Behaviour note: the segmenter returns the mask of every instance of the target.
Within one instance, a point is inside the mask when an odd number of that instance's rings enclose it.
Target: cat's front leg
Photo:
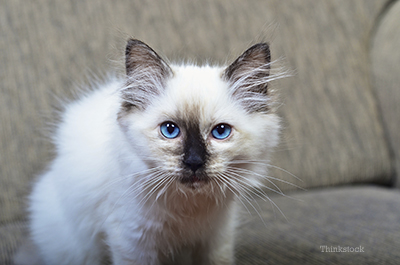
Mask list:
[[[234,253],[235,221],[232,214],[227,222],[217,231],[213,231],[210,239],[197,244],[196,244],[192,251],[192,259],[194,265],[235,265],[234,257]]]
[[[161,264],[157,256],[157,251],[149,251],[148,249],[141,251],[136,251],[139,249],[133,249],[129,250],[125,249],[120,246],[115,245],[110,247],[112,264],[115,265],[161,265]]]
[[[206,245],[203,243],[196,244],[192,252],[192,257],[193,265],[235,265],[234,258],[234,246],[233,241],[226,241],[221,244],[212,246],[208,244]]]
[[[113,265],[161,265],[158,256],[158,252],[155,247],[151,242],[144,242],[142,237],[136,233],[131,230],[125,229],[116,229],[108,233],[108,243],[110,251],[111,260]]]
[[[218,265],[233,265],[235,264],[234,255],[234,246],[233,241],[227,241],[212,250],[210,254],[210,260],[209,264]]]
[[[193,265],[203,265],[210,264],[210,249],[209,244],[205,244],[204,242],[200,243],[195,244],[192,250],[192,259]]]
[[[155,261],[148,257],[141,257],[133,258],[128,255],[125,255],[124,253],[117,251],[113,251],[112,256],[112,264],[115,265],[158,265],[162,264],[158,261]]]
[[[236,206],[237,205],[233,204],[229,212],[225,217],[224,221],[217,231],[214,231],[213,236],[210,241],[209,262],[208,264],[217,265],[235,265],[234,249],[236,223]]]

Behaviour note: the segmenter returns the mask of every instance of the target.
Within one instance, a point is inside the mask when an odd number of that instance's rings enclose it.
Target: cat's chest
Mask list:
[[[168,208],[158,209],[156,213],[151,217],[150,216],[151,221],[144,224],[146,233],[151,234],[160,240],[158,242],[165,242],[165,244],[170,245],[173,241],[173,244],[178,246],[190,242],[199,241],[210,236],[210,235],[219,224],[226,214],[224,208],[222,208],[215,203],[205,200],[202,202],[194,202],[189,199],[185,201],[179,201],[180,205],[175,205]],[[163,205],[160,207],[167,207],[169,206]]]

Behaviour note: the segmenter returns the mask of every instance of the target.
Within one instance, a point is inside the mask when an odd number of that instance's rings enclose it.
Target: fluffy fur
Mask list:
[[[268,44],[263,43],[254,45],[228,67],[221,67],[182,65],[167,65],[148,45],[136,40],[129,40],[126,51],[126,78],[113,80],[67,106],[54,139],[57,155],[46,173],[41,176],[35,184],[30,199],[30,229],[32,241],[41,259],[38,263],[50,264],[101,264],[107,257],[114,264],[228,264],[234,264],[235,200],[249,200],[254,194],[254,190],[260,190],[267,173],[267,162],[272,149],[278,143],[279,120],[273,110],[273,99],[268,83],[277,76],[270,76],[270,56]],[[180,132],[176,138],[169,139],[162,135],[159,127],[167,121],[179,126]],[[211,134],[217,124],[227,124],[233,129],[227,139],[217,139]]]

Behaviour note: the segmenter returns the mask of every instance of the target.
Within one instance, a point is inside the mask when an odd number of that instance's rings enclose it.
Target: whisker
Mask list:
[[[125,180],[128,178],[134,178],[138,176],[147,174],[148,173],[152,173],[153,171],[157,171],[157,170],[162,167],[154,167],[156,168],[151,168],[138,172],[131,174],[126,175],[117,177],[101,186],[100,190],[99,191],[101,192],[113,185],[114,185],[120,182],[121,181]]]
[[[265,221],[264,219],[260,213],[256,208],[251,202],[252,201],[254,201],[260,209],[261,209],[258,203],[252,196],[248,191],[252,191],[250,189],[244,186],[239,184],[238,188],[242,188],[242,190],[245,189],[244,192],[247,195],[251,197],[249,199],[247,196],[243,196],[243,195],[241,192],[242,196],[246,201],[254,210],[257,214],[263,223],[265,227],[266,225]],[[255,193],[255,195],[261,196],[259,195]],[[264,200],[265,200],[264,198],[260,197],[261,198]],[[266,196],[269,200],[268,196]]]
[[[224,197],[225,199],[227,197],[226,192],[224,188],[220,182],[219,181],[215,181],[220,190]]]
[[[267,181],[271,183],[277,190],[274,189],[265,185],[261,185],[262,187],[274,192],[283,196],[285,196],[285,195],[281,189],[274,183],[271,180],[267,179]],[[240,172],[237,168],[228,167],[230,168],[227,168],[227,172],[228,172],[237,176],[238,177],[243,177],[239,174]],[[247,172],[243,171],[240,173],[249,174],[256,174],[256,173],[251,171]],[[237,172],[233,171],[235,170],[238,170]]]
[[[120,198],[126,195],[128,196],[131,194],[136,193],[136,191],[141,190],[141,192],[136,194],[133,198],[135,198],[145,191],[146,191],[147,187],[150,187],[152,184],[157,182],[158,178],[162,173],[157,171],[153,173],[146,176],[146,177],[143,182],[142,180],[136,182],[134,183],[139,185],[131,185],[120,197]],[[132,187],[134,187],[135,188],[131,190]]]
[[[151,191],[144,196],[138,204],[141,207],[137,210],[140,211],[154,193],[155,191],[155,189],[158,185],[158,187],[164,183],[166,179],[163,176],[164,173],[160,171],[161,172],[156,173],[156,175],[152,177],[151,176],[151,181],[146,181],[146,185],[140,192],[130,199],[129,203],[130,203],[136,199],[137,197],[149,188],[154,184],[157,183],[151,190]],[[127,212],[125,212],[120,220],[120,224],[125,217],[127,213]],[[134,193],[135,192],[131,192],[127,195]],[[158,181],[161,179],[163,181]],[[152,207],[153,203],[151,206]],[[144,203],[143,201],[144,199]]]
[[[281,214],[285,219],[287,222],[288,220],[286,216],[279,207],[266,193],[261,190],[263,189],[258,188],[257,191],[262,193],[265,197],[261,198],[261,199],[269,201],[273,207],[273,209],[276,208]],[[251,188],[248,188],[242,184],[238,183],[236,180],[242,176],[238,174],[235,172],[228,172],[235,175],[230,175],[231,178],[236,178],[235,182],[241,189],[245,189],[249,190]],[[225,175],[225,178],[226,182],[231,183],[231,179],[229,179],[229,177]],[[279,194],[292,199],[296,199],[284,194],[283,192],[281,193],[277,192]],[[258,197],[262,197],[261,195],[252,191],[254,195]],[[251,204],[254,209],[254,205],[252,205],[248,199],[249,198],[245,198],[249,204]],[[247,186],[252,187],[251,183],[246,183]],[[244,192],[251,196],[248,191],[244,190]],[[238,169],[233,167],[229,167],[228,170],[231,169]],[[247,173],[256,173],[251,171],[250,171]],[[248,212],[249,212],[248,208],[246,207],[245,207]],[[241,191],[240,194],[244,194]],[[276,192],[278,191],[271,189]],[[241,181],[245,182],[244,180]]]
[[[248,192],[245,193],[247,193],[251,191],[252,193],[264,201],[268,201],[273,207],[272,201],[268,195],[261,189],[257,188],[256,191],[260,192],[263,196],[262,196],[249,188],[247,188],[242,185]],[[257,201],[255,200],[253,201],[259,206]],[[275,211],[274,208],[272,208],[274,212],[274,216],[275,215]],[[251,185],[248,183],[246,184],[250,187]]]
[[[280,167],[274,165],[268,164],[268,167],[270,167],[280,170],[285,173],[286,173],[299,181],[303,182],[304,181],[292,173]]]
[[[226,171],[229,173],[235,175],[230,175],[230,177],[234,179],[238,185],[240,185],[250,192],[251,192],[258,197],[262,199],[265,199],[261,195],[256,192],[258,192],[265,196],[267,196],[267,195],[260,187],[256,187],[242,179],[241,180],[241,175],[234,173],[236,172]],[[281,195],[285,195],[282,193],[280,193],[264,185],[261,185],[261,187],[263,187],[268,188],[277,193]],[[240,183],[237,182],[239,181]]]
[[[241,199],[241,196],[240,196],[236,193],[234,188],[230,182],[229,178],[225,177],[222,173],[220,173],[216,176],[223,179],[224,181],[225,179],[224,183],[229,190],[231,191],[244,207],[251,216],[251,213],[248,208],[245,204]]]
[[[158,177],[162,176],[161,178],[157,179],[157,181],[153,182],[157,184],[140,200],[142,201],[139,201],[138,205],[141,205],[139,209],[141,209],[147,202],[160,186],[161,186],[169,179],[164,177],[166,176],[163,176],[163,173],[159,173],[161,174],[156,177]],[[158,180],[162,179],[161,180],[161,181]]]
[[[168,180],[166,184],[164,186],[157,194],[155,201],[159,199],[159,197],[161,197],[166,191],[171,184],[174,179],[173,175],[172,174],[168,174],[164,177],[167,178],[168,178]]]
[[[243,164],[247,163],[252,164],[264,165],[265,166],[274,168],[280,170],[285,173],[286,173],[297,180],[303,182],[303,180],[292,173],[280,167],[267,163],[259,161],[245,160],[234,160],[229,162],[232,164]],[[299,188],[301,188],[300,186]]]
[[[285,195],[284,194],[282,191],[272,180],[278,181],[285,184],[289,185],[302,190],[307,190],[297,185],[287,181],[277,178],[270,176],[262,175],[258,173],[248,169],[233,167],[228,166],[229,169],[233,170],[237,170],[238,173],[241,173],[240,172],[245,174],[254,175],[258,176],[266,180],[274,186],[281,194],[281,195]],[[265,186],[263,186],[269,189],[270,189],[269,187]]]
[[[147,185],[152,182],[152,179],[155,174],[158,174],[155,172],[147,176],[148,177],[144,182],[140,183],[140,186],[132,185],[131,185],[119,196],[117,200],[113,205],[110,212],[100,226],[101,228],[107,220],[109,216],[113,213],[120,200],[124,197],[134,193],[143,187],[143,185]],[[141,194],[144,190],[144,189],[139,193],[134,196],[134,198],[135,198]],[[134,183],[137,184],[135,183],[140,182],[138,181]]]
[[[283,192],[277,185],[267,178],[269,178],[268,176],[264,176],[250,170],[240,168],[241,169],[244,170],[246,170],[242,173],[252,175],[250,174],[255,174],[265,179],[270,183],[276,187],[279,191],[275,190],[274,189],[263,184],[261,184],[261,186],[260,191],[262,191],[262,193],[266,195],[264,191],[261,188],[264,188],[280,195],[290,199],[298,201],[302,201],[302,200],[288,195]],[[230,173],[235,174],[239,177],[241,177],[241,175],[236,172],[232,172],[230,171],[235,170],[239,169],[239,168],[229,167],[228,170]],[[272,177],[270,178],[275,179],[278,181],[281,179],[277,179]],[[293,186],[297,187],[298,186],[293,184]],[[303,188],[299,187],[299,188],[304,190]],[[287,183],[290,184],[292,183]]]
[[[171,174],[166,174],[166,175],[162,177],[162,182],[164,183],[160,184],[164,186],[163,187],[159,192],[158,190],[156,197],[153,201],[153,202],[149,208],[149,212],[151,210],[153,206],[157,201],[165,192],[171,184],[173,182],[174,178]],[[154,194],[156,190],[152,193]],[[147,199],[148,200],[152,195]]]

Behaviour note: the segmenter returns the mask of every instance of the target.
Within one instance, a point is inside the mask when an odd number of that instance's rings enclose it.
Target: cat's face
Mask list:
[[[271,104],[267,86],[270,59],[268,46],[261,44],[252,47],[227,68],[187,66],[169,66],[152,50],[141,42],[133,41],[127,46],[127,72],[130,77],[127,86],[123,92],[123,105],[118,119],[134,150],[154,171],[148,176],[164,180],[164,185],[178,184],[192,190],[203,190],[212,185],[235,190],[237,186],[246,189],[257,185],[261,174],[265,174],[266,161],[272,149],[278,142],[279,124],[278,117],[270,111]]]

